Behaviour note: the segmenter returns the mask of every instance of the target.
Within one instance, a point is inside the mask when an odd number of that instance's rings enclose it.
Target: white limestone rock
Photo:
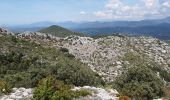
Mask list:
[[[0,96],[0,100],[31,100],[32,96],[33,98],[32,89],[18,88],[13,88],[13,92],[11,94],[2,96],[1,98]]]

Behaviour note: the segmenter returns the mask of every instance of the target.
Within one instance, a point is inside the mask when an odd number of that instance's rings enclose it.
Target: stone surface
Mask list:
[[[92,91],[92,94],[88,96],[82,97],[78,99],[75,100],[117,100],[118,99],[117,95],[119,94],[116,90],[110,89],[97,88],[95,87],[85,86],[83,87],[76,87],[72,90],[79,90],[83,89],[84,90],[88,90]]]
[[[74,91],[83,89],[92,91],[92,95],[84,96],[86,97],[81,97],[77,99],[74,100],[116,100],[118,99],[117,94],[118,96],[118,92],[116,90],[110,89],[96,88],[98,87],[83,86],[85,87],[76,87],[71,90],[75,90]],[[4,95],[0,97],[0,100],[31,100],[33,96],[32,91],[32,89],[18,88],[13,88],[13,92],[8,95]]]
[[[0,97],[0,100],[31,100],[32,96],[33,98],[32,89],[18,88],[13,88],[13,92],[8,95],[3,95],[5,96]]]
[[[125,36],[121,37],[115,36],[111,36],[95,39],[89,37],[69,36],[69,37],[62,39],[61,43],[63,48],[67,48],[69,51],[69,53],[73,54],[76,58],[81,60],[84,63],[88,64],[90,68],[102,76],[105,81],[110,81],[108,82],[114,81],[115,77],[117,77],[118,74],[119,76],[124,69],[125,71],[125,65],[129,65],[130,67],[130,63],[127,61],[123,61],[121,58],[127,53],[131,52],[135,54],[137,54],[141,56],[141,58],[143,54],[148,60],[149,58],[148,62],[153,61],[160,65],[165,65],[162,67],[168,71],[170,71],[170,66],[169,68],[170,60],[170,48],[167,43],[166,43],[155,38],[149,37],[127,37]]]
[[[4,28],[0,28],[0,35],[14,35],[14,33],[9,31],[10,30],[8,30]]]
[[[151,60],[159,65],[163,65],[162,69],[169,71],[170,73],[170,46],[165,42],[161,41],[158,39],[150,37],[137,37],[117,36],[109,36],[101,38],[93,39],[95,38],[86,37],[74,36],[70,36],[65,38],[61,38],[46,34],[44,34],[37,32],[23,32],[25,33],[18,34],[17,37],[27,39],[27,40],[35,42],[44,46],[44,47],[63,48],[67,48],[70,54],[72,54],[78,59],[84,63],[86,63],[91,69],[99,74],[106,82],[110,82],[114,81],[116,77],[122,73],[122,71],[126,70],[124,66],[128,66],[133,67],[130,62],[121,59],[126,55],[124,54],[131,52],[135,54],[137,54],[141,57],[145,56],[146,57],[142,59],[148,58],[148,64]]]

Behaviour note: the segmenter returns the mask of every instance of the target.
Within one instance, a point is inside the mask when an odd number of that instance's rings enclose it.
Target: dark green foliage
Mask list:
[[[68,53],[70,51],[66,48],[60,48],[61,51],[65,53]]]
[[[165,81],[170,82],[170,72],[169,72],[164,69],[163,69],[159,66],[155,67],[150,69],[154,70],[152,71],[159,72],[159,74],[161,77],[161,79],[162,77]]]
[[[72,58],[74,59],[75,57],[73,54],[67,53],[67,57]]]
[[[166,85],[163,81],[163,79],[168,82],[170,81],[170,74],[166,69],[165,71],[164,66],[159,65],[158,63],[154,62],[154,60],[148,59],[148,56],[137,53],[127,52],[129,53],[126,53],[122,59],[122,60],[127,61],[131,64],[125,65],[125,67],[126,69],[122,75],[117,78],[115,84],[116,84],[115,89],[116,87],[118,91],[124,95],[130,96],[131,97],[135,97],[139,99],[151,99],[163,96],[164,90],[163,90]],[[127,70],[129,71],[126,71]]]
[[[162,77],[165,81],[170,82],[170,72],[168,72],[165,68],[164,70],[163,66],[155,62],[154,61],[154,60],[147,59],[149,58],[145,55],[135,53],[129,52],[127,53],[126,53],[122,59],[122,60],[127,61],[129,62],[131,67],[137,66],[141,67],[142,66],[146,66],[152,70],[152,71],[157,73],[158,72],[159,72],[161,79]],[[130,65],[124,65],[128,67]]]
[[[63,86],[63,83],[60,83],[55,80],[53,79],[55,78],[49,77],[45,79],[44,78],[41,82],[40,80],[38,87],[35,89],[34,94],[34,99],[37,100],[52,100],[52,98],[57,88],[57,86],[59,85],[56,84],[61,84],[60,85],[62,84]],[[57,85],[56,87],[55,85]]]
[[[124,35],[113,33],[115,34],[101,34],[97,35],[99,34],[92,36],[91,37],[95,39],[101,38],[105,38],[109,36],[115,36],[123,38],[125,38],[125,36]]]
[[[164,88],[165,84],[164,83],[152,70],[148,68],[143,66],[144,67],[140,66],[142,67],[136,67],[128,69],[128,71],[117,78],[115,82],[115,87],[122,95],[126,95],[132,98],[136,98],[138,100],[149,100],[154,98],[161,97],[164,95]]]
[[[59,81],[52,77],[48,77],[40,81],[38,86],[39,87],[35,88],[34,93],[34,100],[72,100],[73,98],[77,98],[81,96],[85,96],[90,95],[91,92],[85,90],[79,91],[73,91],[71,90],[71,86],[69,85],[64,84],[62,81]]]
[[[80,33],[73,32],[69,30],[59,26],[54,25],[52,26],[51,26],[47,28],[41,30],[38,32],[46,33],[56,36],[60,37],[64,37],[72,35],[84,36],[82,35],[84,34]]]
[[[61,63],[56,66],[54,66],[52,70],[53,70],[54,73],[51,74],[55,74],[56,78],[60,80],[62,80],[67,83],[69,84],[73,83],[72,84],[81,86],[86,85],[100,85],[102,82],[99,77],[97,73],[96,75],[95,73],[90,70],[92,69],[90,69],[85,66],[84,65],[84,64],[77,62],[73,62],[67,59],[66,58],[65,63]],[[81,66],[83,67],[80,67]]]
[[[9,36],[2,36],[4,37],[0,37],[0,50],[1,48],[0,55],[0,79],[7,81],[8,83],[12,85],[12,87],[25,87],[29,88],[30,87],[34,87],[37,85],[38,81],[50,75],[55,77],[58,79],[62,80],[67,83],[75,85],[81,85],[79,86],[86,85],[97,85],[102,83],[102,82],[101,78],[88,67],[84,64],[77,60],[73,56],[66,52],[65,53],[62,51],[58,49],[52,48],[45,48],[38,44],[27,41],[17,38]]]
[[[67,57],[75,59],[74,58],[76,57],[72,54],[70,54],[68,49],[66,48],[60,48],[60,51],[64,53]]]

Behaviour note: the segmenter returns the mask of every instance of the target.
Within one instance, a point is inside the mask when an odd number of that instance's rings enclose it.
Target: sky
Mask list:
[[[0,25],[3,24],[27,24],[36,22],[47,21],[55,22],[72,21],[78,22],[83,21],[97,21],[104,20],[108,21],[113,20],[134,20],[153,19],[164,18],[170,16],[170,0],[0,0]]]

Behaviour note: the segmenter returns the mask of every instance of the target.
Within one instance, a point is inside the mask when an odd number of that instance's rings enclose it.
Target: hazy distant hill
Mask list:
[[[168,18],[160,19],[149,20],[133,21],[103,21],[85,22],[74,22],[70,21],[55,23],[57,22],[39,22],[31,24],[25,25],[15,26],[7,27],[12,31],[16,32],[33,31],[33,32],[36,31],[43,29],[52,25],[59,25],[59,26],[67,28],[64,32],[63,34],[65,34],[65,31],[71,33],[76,33],[72,32],[73,31],[78,32],[82,32],[87,34],[88,35],[110,34],[117,33],[125,33],[128,35],[136,35],[134,36],[144,35],[156,37],[160,39],[170,39],[170,17],[166,17]],[[55,31],[54,32],[56,35]],[[61,29],[60,27],[59,29]],[[50,29],[46,29],[48,30]],[[71,29],[72,31],[70,31]],[[46,31],[48,32],[50,31]],[[68,34],[67,32],[66,34]]]
[[[82,32],[88,34],[90,36],[99,35],[103,34],[107,35],[115,33],[126,34],[124,35],[140,36],[142,35],[147,36],[151,36],[161,39],[165,40],[169,40],[170,38],[170,24],[166,23],[162,24],[154,25],[143,26],[131,27],[125,26],[119,27],[121,26],[117,27],[109,27],[93,28],[85,28],[75,29],[74,31]]]
[[[45,33],[46,33],[56,36],[61,37],[65,37],[71,35],[77,35],[81,36],[84,34],[74,32],[62,27],[54,25],[51,26],[44,29],[42,29],[38,32]]]
[[[137,27],[146,26],[150,26],[157,25],[165,23],[170,23],[170,17],[166,17],[168,18],[160,19],[149,20],[133,21],[107,21],[109,22],[105,21],[99,21],[91,22],[77,23],[78,24],[71,27],[69,27],[74,29],[87,28],[99,28],[114,27]],[[65,23],[66,24],[61,24],[60,26],[67,24]],[[63,27],[65,27],[64,25]],[[68,25],[68,22],[67,23]]]
[[[31,32],[35,32],[40,30],[44,28],[47,28],[45,27],[7,27],[8,29],[15,33],[21,33],[27,31]]]

